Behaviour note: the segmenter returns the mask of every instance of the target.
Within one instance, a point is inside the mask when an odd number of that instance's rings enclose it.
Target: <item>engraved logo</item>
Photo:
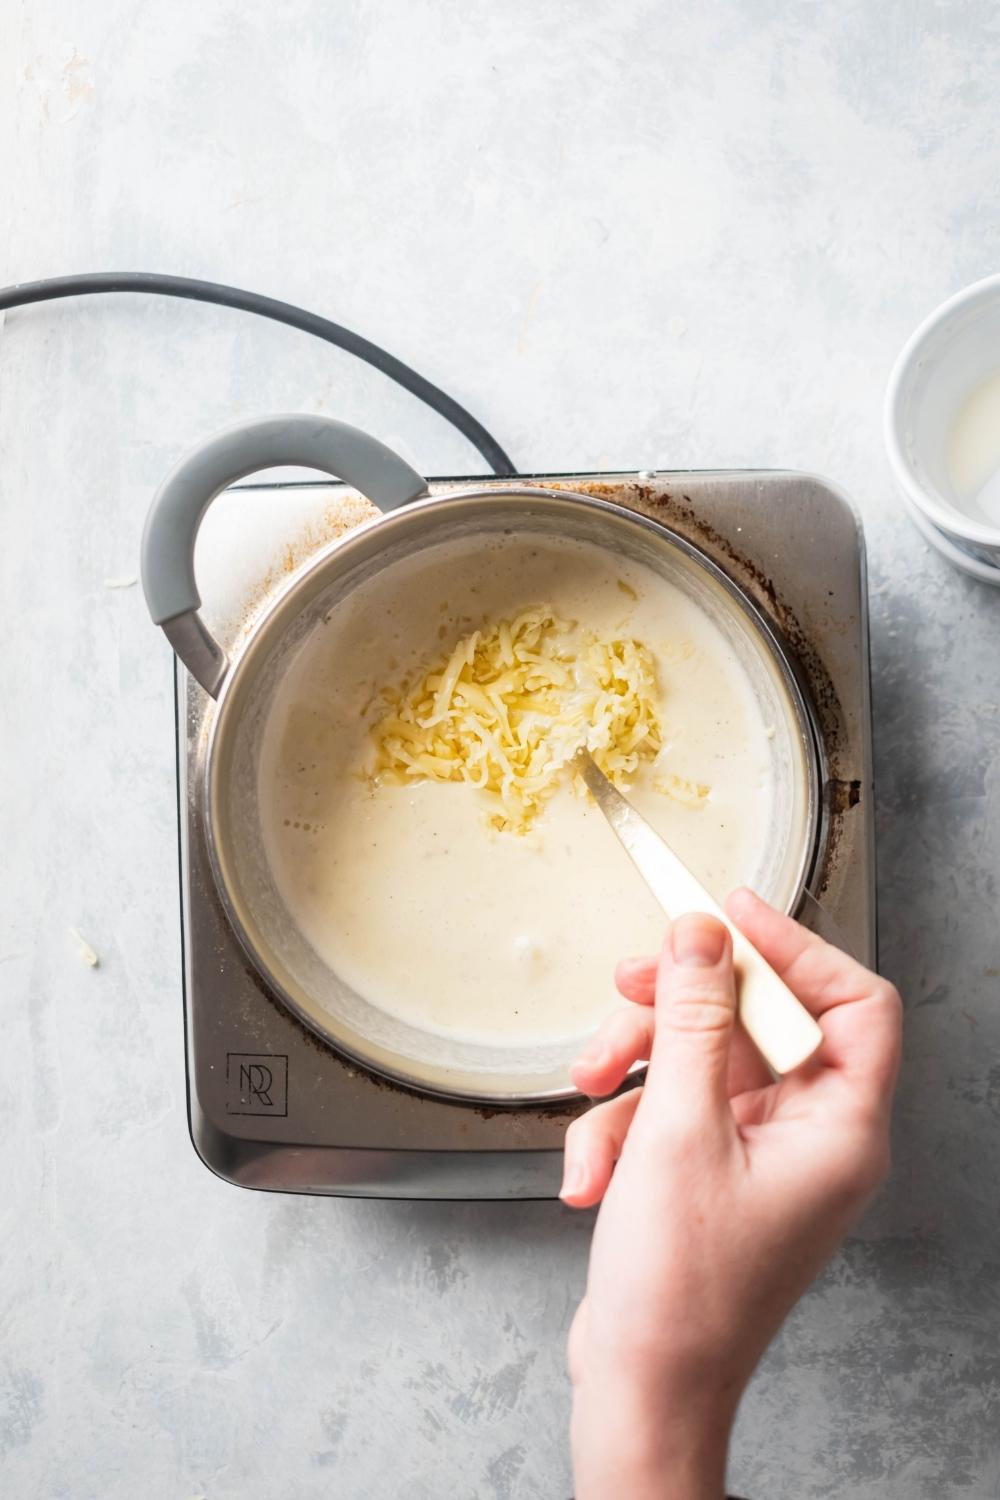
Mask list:
[[[288,1055],[227,1053],[227,1110],[228,1114],[287,1116]]]

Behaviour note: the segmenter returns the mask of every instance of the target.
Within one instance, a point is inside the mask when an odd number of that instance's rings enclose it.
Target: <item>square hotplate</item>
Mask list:
[[[588,1106],[582,1098],[545,1106],[490,1108],[424,1096],[367,1073],[314,1036],[272,995],[245,958],[216,896],[205,839],[199,796],[204,746],[215,705],[178,663],[175,671],[184,997],[190,1131],[196,1150],[208,1167],[234,1184],[267,1190],[386,1198],[511,1199],[556,1197],[565,1126]],[[641,473],[532,475],[515,479],[447,478],[431,482],[431,491],[515,483],[585,491],[643,512],[690,539],[727,571],[769,618],[799,672],[815,714],[824,775],[823,828],[809,889],[819,904],[802,913],[870,965],[875,959],[874,821],[865,557],[860,525],[846,497],[822,479],[790,472]],[[291,569],[371,513],[366,501],[342,487],[326,482],[237,486],[219,498],[206,519],[195,555],[206,620],[224,647],[237,647],[243,630]]]

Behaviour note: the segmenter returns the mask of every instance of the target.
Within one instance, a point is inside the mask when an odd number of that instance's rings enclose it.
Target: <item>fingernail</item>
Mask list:
[[[578,1164],[568,1164],[564,1170],[564,1176],[559,1195],[563,1199],[569,1196],[576,1196],[583,1190],[586,1179],[584,1169]]]
[[[725,946],[726,933],[723,925],[716,920],[707,916],[691,915],[679,919],[673,926],[671,937],[672,956],[678,965],[697,967],[713,967],[720,962]]]
[[[593,1044],[584,1049],[576,1060],[576,1065],[584,1065],[590,1069],[598,1069],[604,1067],[609,1060],[609,1053],[606,1047],[599,1044]]]

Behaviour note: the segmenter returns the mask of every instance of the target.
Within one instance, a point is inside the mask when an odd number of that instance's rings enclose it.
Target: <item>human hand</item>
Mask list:
[[[669,1494],[677,1500],[721,1500],[729,1432],[740,1395],[760,1357],[791,1307],[817,1274],[888,1170],[890,1109],[899,1056],[902,1006],[893,986],[743,890],[728,900],[727,913],[819,1021],[825,1039],[814,1060],[775,1082],[744,1032],[736,1025],[731,940],[721,922],[695,913],[675,922],[660,957],[625,961],[616,976],[620,991],[635,1004],[610,1016],[573,1069],[574,1083],[591,1096],[611,1094],[637,1060],[650,1060],[645,1085],[595,1107],[569,1126],[562,1199],[574,1207],[602,1204],[593,1239],[586,1294],[572,1325],[568,1354],[574,1393],[572,1443],[578,1500],[624,1493],[634,1500]]]

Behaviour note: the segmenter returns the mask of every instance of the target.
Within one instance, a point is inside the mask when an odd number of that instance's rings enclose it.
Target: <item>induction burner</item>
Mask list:
[[[201,767],[214,704],[179,664],[175,665],[184,1002],[190,1132],[196,1149],[208,1168],[237,1185],[270,1190],[384,1198],[507,1199],[556,1197],[561,1174],[561,1144],[567,1124],[588,1106],[583,1099],[545,1106],[491,1108],[427,1097],[371,1075],[321,1042],[286,1010],[249,965],[224,916],[212,879],[200,805]],[[824,787],[822,826],[802,920],[832,935],[866,964],[875,963],[874,821],[865,557],[861,528],[847,499],[825,480],[790,472],[641,472],[637,473],[534,475],[514,479],[445,478],[430,482],[435,495],[453,488],[528,483],[585,491],[640,511],[698,544],[749,594],[778,631],[813,709]],[[199,535],[195,560],[207,623],[225,648],[237,648],[247,625],[291,572],[322,546],[374,512],[365,500],[336,483],[288,482],[235,486],[213,504]]]

